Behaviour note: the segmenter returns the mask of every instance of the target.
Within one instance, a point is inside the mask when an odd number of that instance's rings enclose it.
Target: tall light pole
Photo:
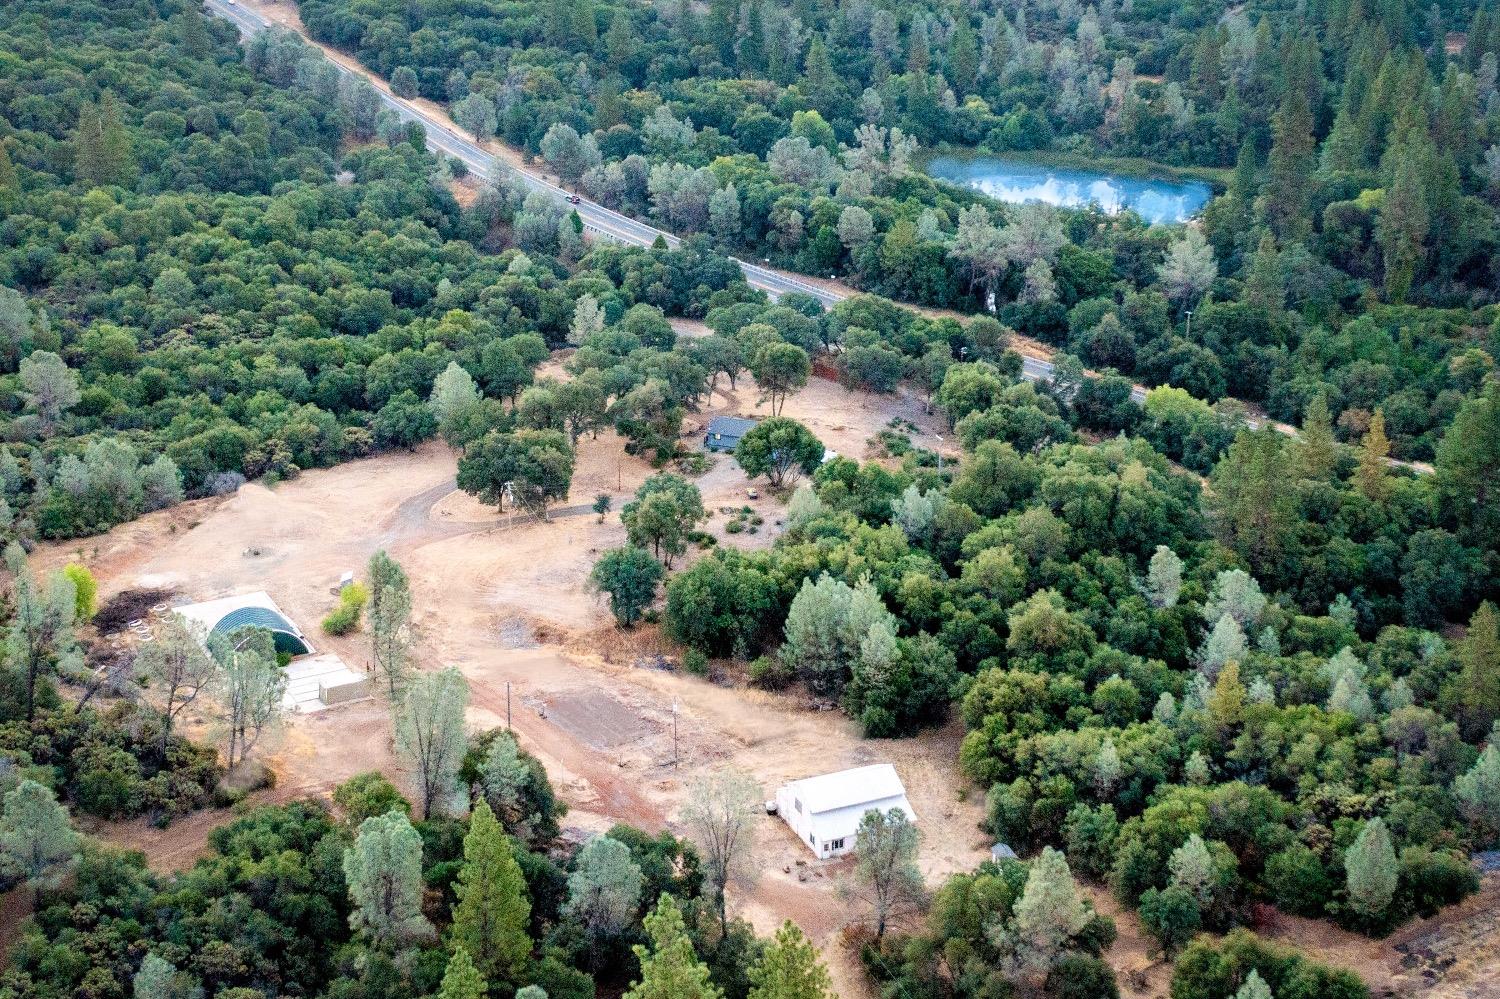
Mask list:
[[[943,456],[941,450],[944,439],[941,435],[934,435],[938,445],[936,452],[937,458],[937,471],[940,476],[943,469]]]
[[[1190,309],[1186,311],[1186,327],[1185,338],[1191,341],[1191,318],[1194,312]]]

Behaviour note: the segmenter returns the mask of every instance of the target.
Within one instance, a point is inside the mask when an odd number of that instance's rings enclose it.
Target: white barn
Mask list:
[[[877,764],[794,781],[778,789],[776,800],[778,813],[817,857],[824,860],[854,851],[856,831],[866,811],[899,808],[914,822],[916,817],[907,799],[903,784],[891,764]]]

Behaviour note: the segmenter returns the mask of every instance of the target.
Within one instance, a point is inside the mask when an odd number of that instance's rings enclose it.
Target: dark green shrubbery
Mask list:
[[[1232,999],[1252,972],[1257,973],[1278,999],[1368,999],[1369,991],[1356,974],[1345,970],[1329,968],[1288,948],[1263,941],[1247,930],[1239,929],[1217,942],[1205,938],[1187,948],[1176,963],[1171,986],[1171,999]]]
[[[102,710],[61,706],[41,712],[30,725],[21,719],[0,724],[0,758],[9,758],[24,773],[53,788],[76,810],[108,820],[146,815],[163,825],[206,804],[222,774],[216,750],[173,734],[162,754],[159,715],[126,702]]]

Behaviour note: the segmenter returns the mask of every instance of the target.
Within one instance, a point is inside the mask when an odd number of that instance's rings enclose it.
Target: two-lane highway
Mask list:
[[[394,111],[403,121],[415,121],[424,128],[428,147],[461,161],[476,175],[490,180],[508,170],[532,188],[564,201],[571,193],[532,171],[499,162],[498,158],[434,115],[392,94],[369,74],[353,70],[334,59],[329,62],[345,77],[359,77],[373,83],[384,105]],[[637,246],[650,246],[660,237],[670,248],[680,245],[680,238],[584,198],[572,203],[586,229],[603,237]],[[770,269],[736,259],[750,284],[775,297],[794,291],[810,294],[829,306],[848,296]],[[257,11],[228,0],[205,0],[205,10],[233,22],[245,37],[270,27],[275,23]]]

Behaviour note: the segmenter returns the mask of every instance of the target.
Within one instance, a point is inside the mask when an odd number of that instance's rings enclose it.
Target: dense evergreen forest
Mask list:
[[[869,737],[909,737],[958,713],[966,732],[957,766],[986,793],[985,829],[1031,859],[988,864],[922,891],[911,827],[877,815],[860,834],[879,930],[855,938],[874,988],[901,999],[1117,995],[1105,954],[1116,929],[1083,899],[1076,878],[1107,887],[1175,961],[1177,999],[1362,998],[1360,981],[1241,930],[1267,904],[1376,936],[1476,890],[1469,852],[1500,845],[1500,384],[1495,373],[1496,16],[1459,7],[1109,4],[893,5],[469,3],[308,0],[300,9],[312,33],[357,55],[401,92],[447,100],[464,126],[520,145],[588,194],[690,236],[680,250],[586,244],[578,216],[511,177],[465,183],[375,98],[287,32],[245,42],[183,0],[13,0],[0,27],[0,529],[12,544],[0,710],[0,882],[32,889],[37,906],[0,979],[0,995],[525,999],[595,995],[820,999],[830,991],[811,946],[791,927],[764,941],[724,910],[726,867],[678,838],[619,828],[581,844],[562,840],[547,776],[503,734],[465,735],[455,673],[381,667],[406,700],[445,704],[461,746],[417,810],[376,774],[355,779],[333,798],[247,811],[212,835],[212,856],[167,879],[135,857],[78,841],[65,813],[170,820],[229,794],[216,753],[172,730],[185,662],[222,685],[255,681],[240,659],[106,662],[75,635],[95,609],[86,571],[33,579],[22,552],[39,539],[83,537],[169,504],[440,436],[457,452],[460,489],[537,513],[568,494],[578,439],[608,426],[660,470],[620,513],[630,544],[602,555],[592,575],[623,628],[657,621],[693,670],[734,659],[765,689],[801,686],[838,704]],[[942,463],[898,424],[879,435],[880,460],[835,459],[794,419],[767,419],[739,445],[738,464],[790,498],[777,544],[751,553],[711,540],[681,426],[718,381],[749,373],[776,410],[818,363],[854,391],[918,393],[947,419],[963,456]],[[916,143],[1138,157],[1218,174],[1224,190],[1193,226],[1147,227],[1134,217],[996,204],[921,176]],[[981,314],[935,317],[868,293],[826,309],[803,294],[768,302],[724,253],[749,249],[813,273],[843,272],[869,292]],[[1052,379],[1023,382],[1018,332],[1062,348]],[[1301,427],[1298,436],[1245,426],[1246,402]],[[667,316],[701,317],[712,334],[679,343]],[[535,369],[565,346],[567,379],[538,379]],[[1432,461],[1430,475],[1390,464],[1390,457]],[[1131,380],[1160,384],[1138,406]]]
[[[1006,324],[1148,384],[1174,384],[1209,402],[1231,395],[1295,424],[1322,395],[1345,436],[1359,436],[1379,407],[1398,456],[1427,459],[1442,428],[1490,365],[1497,233],[1496,54],[1500,30],[1490,10],[1395,3],[1285,5],[1012,3],[938,8],[851,2],[656,4],[393,3],[308,0],[300,9],[313,35],[356,55],[406,92],[448,101],[461,125],[522,147],[601,202],[813,274],[845,273],[864,288],[902,300],[974,310],[995,293]],[[912,170],[916,144],[1129,156],[1220,171],[1226,189],[1201,220],[1205,242],[1083,212],[1060,223],[990,206]]]

